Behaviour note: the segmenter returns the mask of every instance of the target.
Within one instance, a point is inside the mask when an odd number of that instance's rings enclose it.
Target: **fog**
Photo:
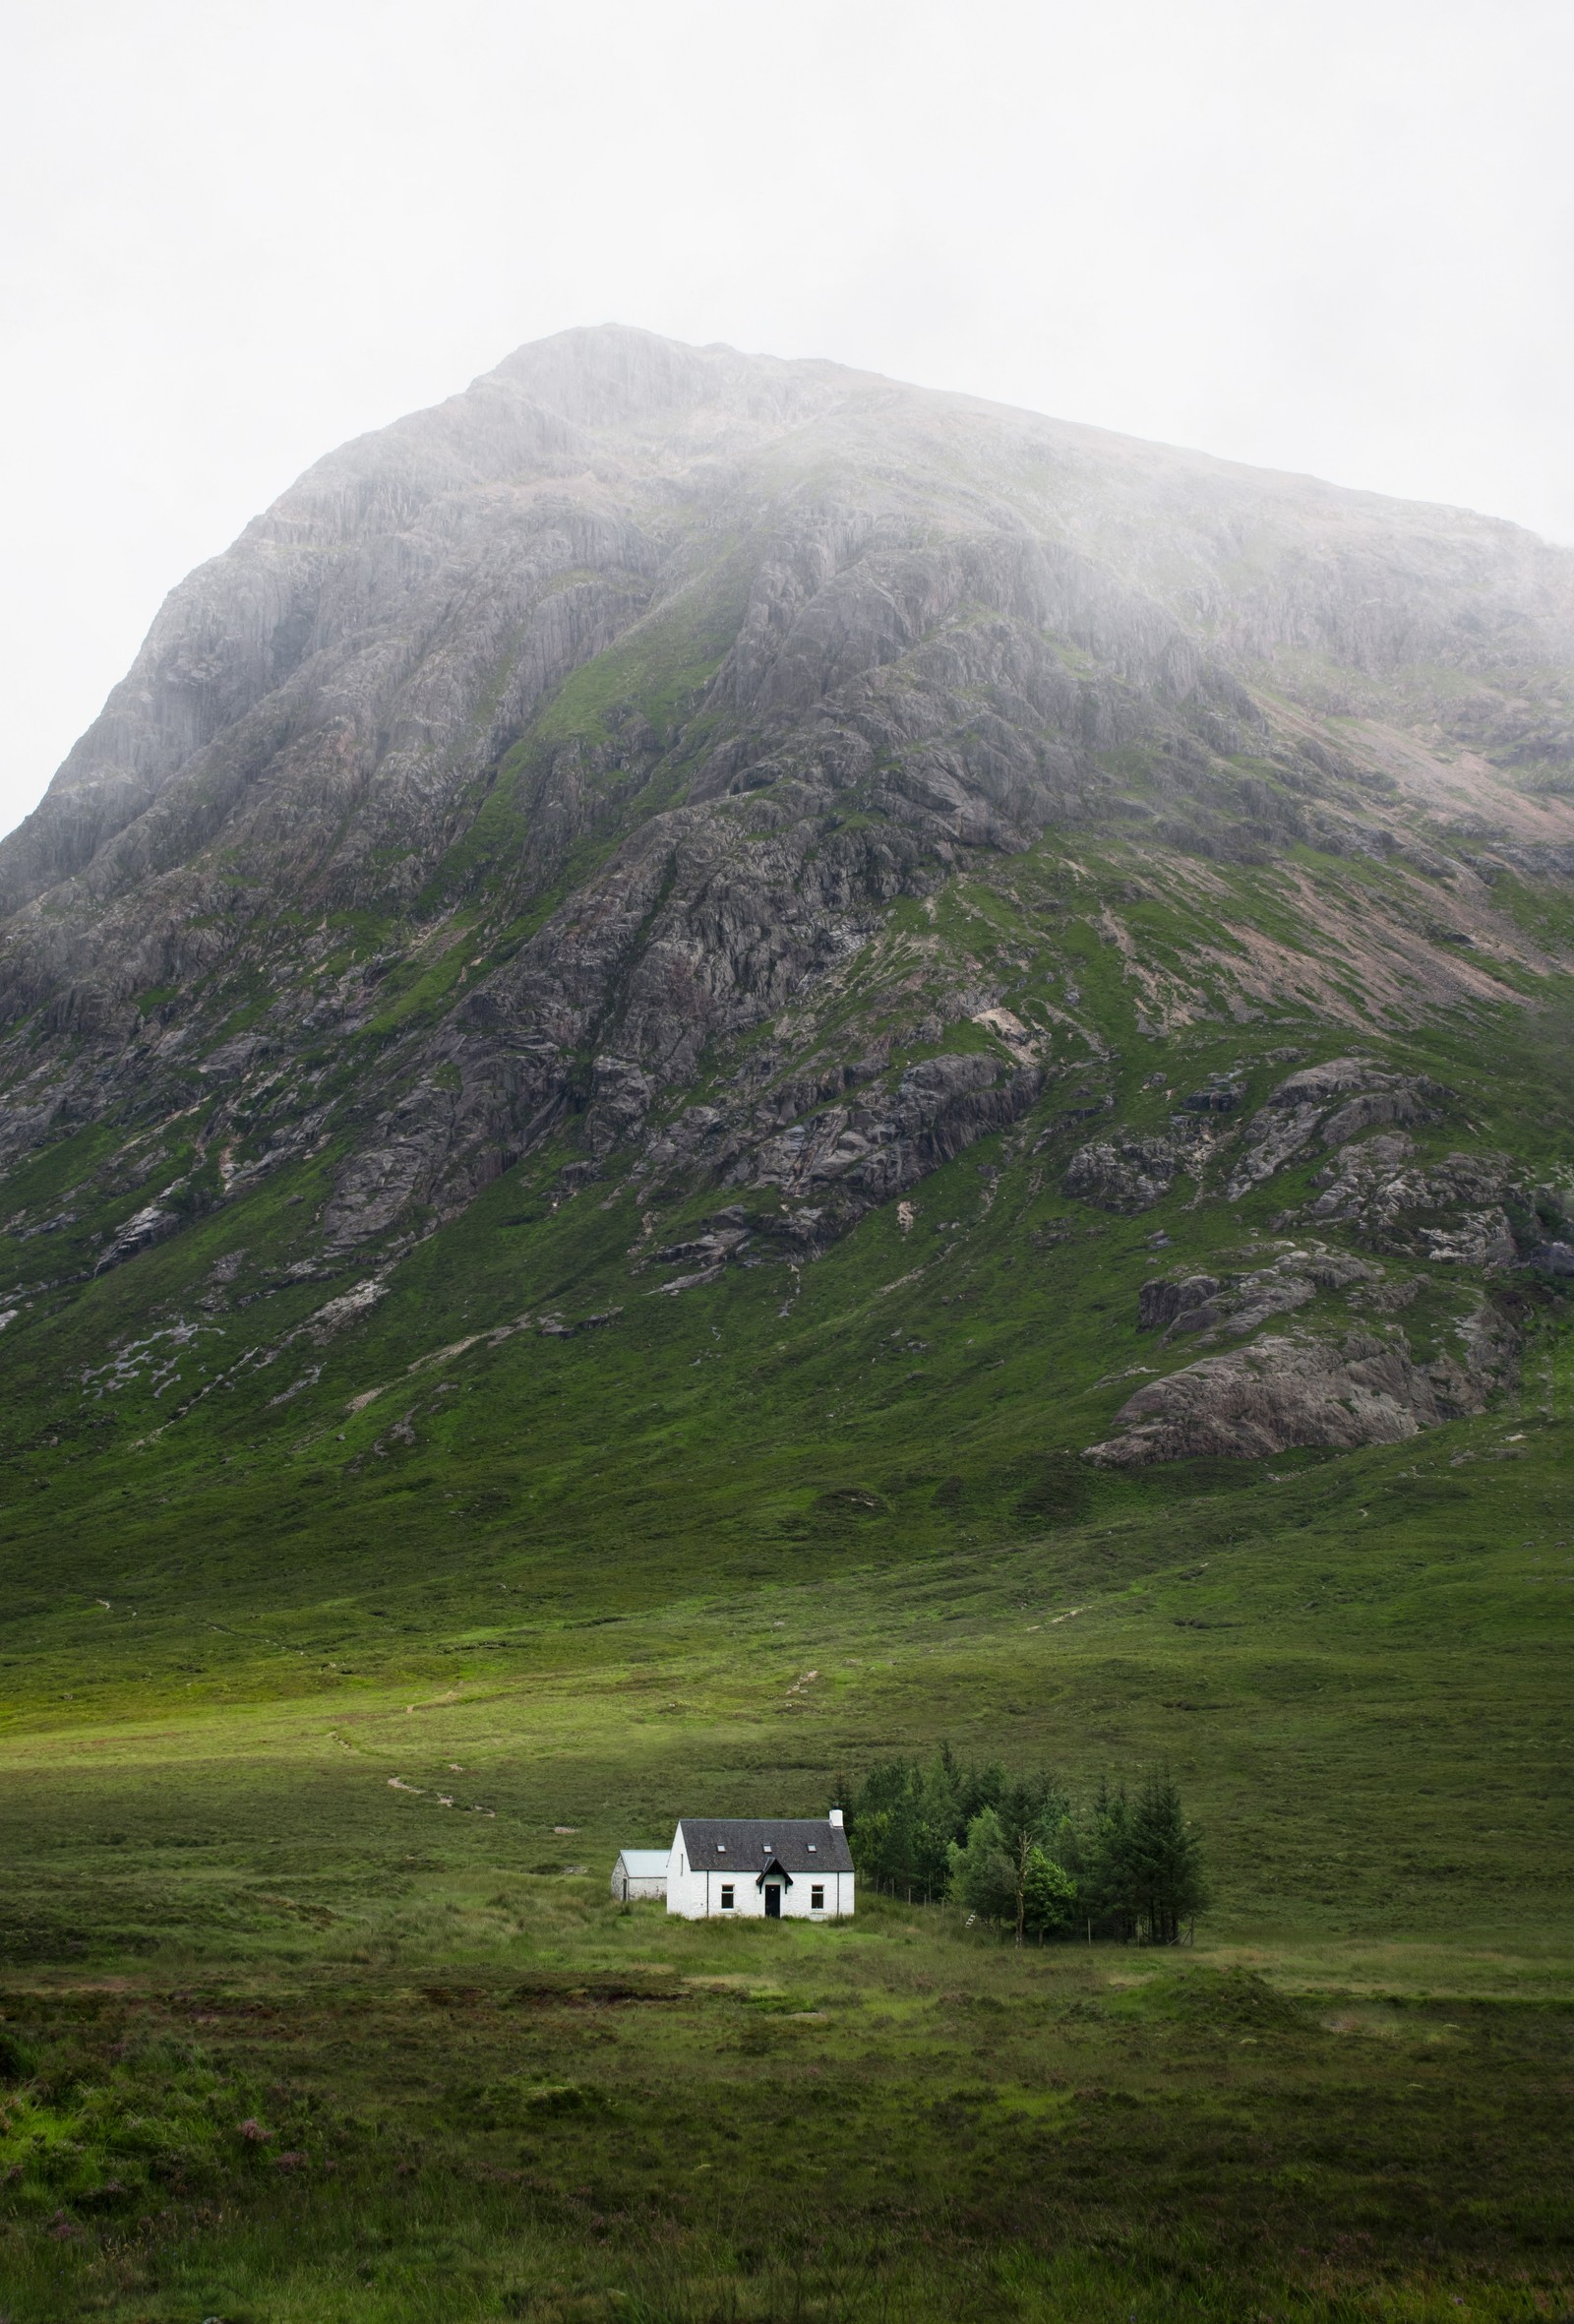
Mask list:
[[[1567,422],[1574,212],[1566,121],[1574,11],[1538,0],[1223,0],[949,1],[559,0],[10,0],[0,45],[5,512],[0,828],[25,815],[136,648],[164,591],[332,445],[461,387],[517,343],[573,324],[617,319],[695,340],[841,361],[1366,488],[1480,507],[1574,542],[1574,469]]]

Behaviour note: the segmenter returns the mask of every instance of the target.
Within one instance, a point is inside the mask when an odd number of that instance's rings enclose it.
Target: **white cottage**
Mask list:
[[[854,1869],[840,1809],[832,1809],[825,1819],[683,1819],[677,1827],[668,1862],[666,1891],[668,1913],[690,1918],[803,1918],[822,1922],[854,1915]]]
[[[614,1865],[610,1884],[612,1896],[621,1902],[644,1899],[660,1899],[666,1895],[669,1859],[669,1852],[664,1849],[622,1849]]]

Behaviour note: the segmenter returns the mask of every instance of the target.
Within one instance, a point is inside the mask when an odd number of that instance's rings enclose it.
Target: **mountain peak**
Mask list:
[[[15,1173],[86,1131],[126,1156],[74,1262],[84,1285],[195,1245],[292,1173],[311,1191],[278,1257],[286,1280],[392,1266],[516,1170],[635,1188],[652,1222],[708,1204],[670,1235],[694,1285],[722,1280],[747,1248],[788,1265],[825,1252],[977,1144],[1029,1137],[1094,1218],[1162,1212],[1186,1185],[1224,1220],[1316,1159],[1329,1123],[1445,1136],[1462,1118],[1423,1050],[1439,1025],[1497,1026],[1562,972],[1561,939],[1493,902],[1499,883],[1564,882],[1574,870],[1574,557],[1484,521],[1320,488],[843,371],[599,326],[523,346],[460,396],[332,454],[169,598],[132,670],[30,822],[0,846],[0,1160]],[[1346,1178],[1338,1136],[1330,1219],[1421,1206],[1478,1286],[1522,1256],[1511,1221],[1530,1164],[1500,1152],[1425,1169],[1406,1151]],[[1336,1048],[1375,1044],[1349,1102],[1314,1106],[1260,1035],[1254,1107],[1229,1082],[1171,1093],[1167,1061],[1213,1026],[1288,1023]],[[1402,1366],[1368,1409],[1438,1416],[1476,1394],[1509,1340],[1478,1329],[1460,1381]],[[1168,1336],[1285,1312],[1279,1276],[1249,1292],[1177,1292]],[[1298,1363],[1286,1409],[1328,1414],[1358,1394],[1340,1354]],[[1248,1408],[1258,1381],[1250,1352],[1204,1379]],[[1187,1433],[1155,1386],[1163,1416],[1131,1442],[1179,1444]]]
[[[746,354],[721,342],[698,347],[630,326],[608,324],[572,329],[520,346],[472,385],[479,390],[502,384],[585,429],[612,429],[647,423],[660,416],[714,407],[759,423],[790,424],[866,385],[866,376],[825,361]]]

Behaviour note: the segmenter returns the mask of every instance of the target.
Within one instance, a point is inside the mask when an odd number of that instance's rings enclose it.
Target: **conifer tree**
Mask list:
[[[1132,1814],[1123,1785],[1112,1791],[1102,1780],[1091,1815],[1086,1850],[1088,1865],[1082,1895],[1090,1921],[1099,1931],[1126,1940],[1137,1934],[1141,1905],[1132,1846]]]
[[[1183,1925],[1208,1901],[1198,1835],[1184,1817],[1177,1785],[1167,1770],[1148,1781],[1130,1818],[1128,1828],[1129,1878],[1152,1943],[1177,1943]]]
[[[849,1841],[858,1872],[882,1887],[929,1901],[949,1895],[972,1915],[1013,1926],[1019,1939],[1072,1934],[1172,1943],[1206,1901],[1199,1837],[1184,1816],[1177,1787],[1168,1771],[1151,1778],[1133,1803],[1124,1786],[1104,1781],[1087,1808],[1076,1808],[1053,1777],[1043,1773],[1010,1774],[999,1761],[968,1768],[944,1745],[928,1764],[898,1758],[877,1764],[856,1788],[843,1785]]]

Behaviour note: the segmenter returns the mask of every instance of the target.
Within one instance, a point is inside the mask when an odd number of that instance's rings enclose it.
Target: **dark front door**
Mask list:
[[[781,1913],[781,1888],[779,1883],[769,1882],[764,1887],[764,1908],[766,1917],[779,1918]]]

